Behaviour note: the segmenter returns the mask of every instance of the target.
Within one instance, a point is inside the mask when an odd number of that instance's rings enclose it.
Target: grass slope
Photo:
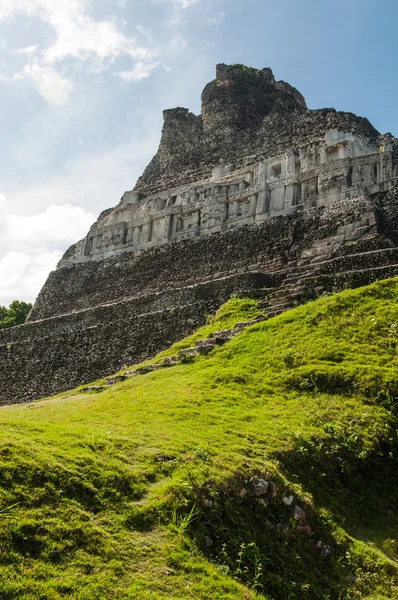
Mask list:
[[[5,407],[0,412],[0,600],[124,599],[328,599],[361,598],[371,600],[398,598],[397,394],[398,278],[317,300],[250,328],[206,357],[132,378],[96,394],[83,394],[79,389],[29,405]],[[231,299],[204,328],[158,357],[164,357],[216,331],[257,315],[255,301]],[[282,497],[290,494],[305,513],[312,533],[301,535]],[[253,497],[240,494],[258,476],[276,484],[276,496]],[[332,548],[332,556],[326,560],[315,547],[320,539]]]

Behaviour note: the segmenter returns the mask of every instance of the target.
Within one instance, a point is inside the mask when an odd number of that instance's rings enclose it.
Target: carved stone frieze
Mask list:
[[[123,196],[121,203],[90,231],[85,241],[83,256],[77,245],[76,252],[68,255],[65,263],[78,262],[108,257],[121,252],[132,251],[193,235],[207,235],[233,225],[248,224],[261,218],[288,213],[300,203],[305,208],[311,208],[348,197],[385,190],[392,184],[393,162],[391,153],[379,148],[365,148],[366,154],[358,155],[362,143],[349,133],[346,144],[343,132],[331,132],[322,143],[299,149],[290,149],[283,155],[278,155],[245,169],[234,171],[230,165],[228,170],[222,169],[209,179],[179,188],[168,190],[162,195],[137,198],[128,193]],[[333,144],[337,139],[339,144],[335,153]],[[330,159],[333,154],[337,155],[334,161]],[[133,197],[135,202],[125,202]]]

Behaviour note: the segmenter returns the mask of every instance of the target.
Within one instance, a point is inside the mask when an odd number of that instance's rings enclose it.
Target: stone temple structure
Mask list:
[[[269,316],[328,289],[365,284],[398,273],[398,140],[390,134],[380,135],[366,119],[332,109],[309,110],[302,95],[286,82],[276,81],[270,68],[258,70],[239,65],[217,66],[216,78],[203,89],[201,116],[196,116],[183,107],[165,111],[160,147],[133,190],[125,193],[117,206],[103,212],[85,237],[68,250],[44,286],[25,325],[0,332],[0,403],[19,402],[54,393],[111,373],[123,366],[150,357],[204,322],[205,316],[235,293],[256,294]]]

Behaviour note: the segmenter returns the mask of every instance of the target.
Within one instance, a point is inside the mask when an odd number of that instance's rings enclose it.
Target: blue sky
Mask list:
[[[259,68],[271,66],[277,79],[288,81],[302,92],[310,108],[333,107],[368,117],[377,129],[398,136],[398,83],[397,70],[398,48],[398,0],[277,0],[0,0],[0,125],[2,148],[0,159],[0,305],[15,299],[33,300],[50,271],[70,244],[83,236],[100,211],[116,204],[125,190],[131,188],[158,147],[163,109],[181,105],[200,113],[200,93],[206,83],[215,77],[215,63],[240,63]]]

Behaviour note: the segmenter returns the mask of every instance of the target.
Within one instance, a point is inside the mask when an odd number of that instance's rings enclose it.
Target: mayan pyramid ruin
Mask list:
[[[260,298],[265,315],[271,316],[323,292],[361,285],[398,274],[398,140],[388,133],[383,136],[364,118],[331,109],[309,110],[302,95],[288,83],[276,81],[270,67],[259,70],[239,65],[217,65],[216,78],[203,89],[201,114],[196,116],[184,108],[166,110],[159,149],[131,192],[126,191],[116,206],[102,212],[85,237],[69,248],[39,294],[27,324],[0,332],[0,354],[3,367],[0,376],[0,403],[21,402],[55,393],[109,374],[150,357],[203,324],[207,314],[212,313],[233,294],[249,294]]]

